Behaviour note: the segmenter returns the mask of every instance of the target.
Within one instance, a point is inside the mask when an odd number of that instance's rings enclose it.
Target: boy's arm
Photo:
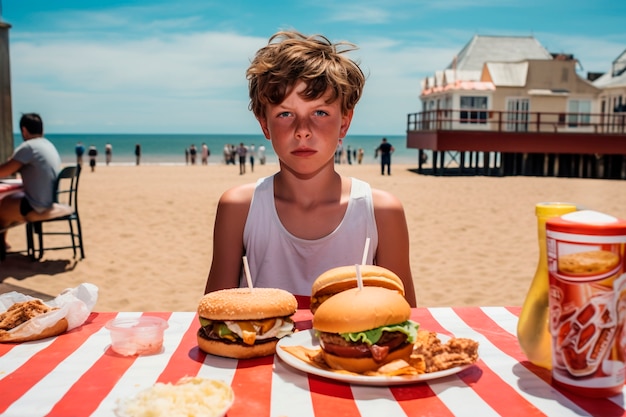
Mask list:
[[[2,164],[0,164],[0,178],[12,176],[15,173],[21,168],[23,164],[15,159],[11,159],[6,162]]]
[[[416,307],[416,299],[415,292],[410,265],[409,236],[403,207],[400,201],[394,196],[387,192],[379,190],[372,190],[373,194],[375,216],[378,232],[378,247],[375,256],[375,263],[394,272],[400,277],[403,282],[405,290],[405,297],[412,307]]]
[[[213,251],[212,262],[205,289],[205,293],[221,289],[238,287],[240,275],[243,267],[243,258],[244,253],[243,240],[243,232],[254,190],[254,183],[233,188],[227,191],[222,195],[218,204],[214,226],[213,241]]]

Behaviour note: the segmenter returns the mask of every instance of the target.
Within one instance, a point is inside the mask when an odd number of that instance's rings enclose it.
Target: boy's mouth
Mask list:
[[[314,149],[310,148],[298,148],[291,152],[291,153],[296,156],[303,157],[311,156],[318,152]]]

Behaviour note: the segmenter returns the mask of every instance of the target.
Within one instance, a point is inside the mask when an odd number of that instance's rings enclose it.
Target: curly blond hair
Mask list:
[[[246,73],[246,77],[249,82],[250,108],[257,118],[264,118],[267,104],[280,104],[291,91],[298,81],[305,81],[306,87],[301,96],[309,100],[317,99],[330,90],[332,94],[329,98],[328,104],[340,98],[343,115],[354,109],[362,94],[365,81],[365,76],[357,63],[344,54],[357,49],[356,45],[346,42],[333,43],[322,35],[307,36],[295,31],[280,31],[270,38],[267,45],[258,51]]]

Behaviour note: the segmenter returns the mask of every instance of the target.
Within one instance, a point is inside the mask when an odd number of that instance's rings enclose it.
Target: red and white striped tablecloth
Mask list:
[[[59,337],[22,344],[0,344],[0,415],[21,417],[38,416],[112,416],[117,399],[129,396],[157,382],[173,382],[184,376],[193,375],[224,380],[233,387],[236,399],[228,417],[247,416],[372,416],[549,416],[625,416],[623,396],[606,399],[586,399],[557,389],[550,384],[550,372],[527,362],[517,343],[516,330],[519,308],[493,307],[466,307],[462,308],[416,308],[411,317],[420,323],[422,328],[479,341],[480,359],[477,364],[455,375],[416,384],[385,387],[349,385],[295,371],[275,356],[241,361],[207,355],[197,349],[196,334],[199,325],[196,314],[191,312],[155,313],[93,313],[83,326]],[[168,320],[169,326],[165,333],[164,352],[158,355],[137,357],[120,357],[110,350],[110,336],[103,324],[117,316],[134,316],[142,314],[159,316]],[[310,312],[300,309],[296,315],[299,329],[310,328]]]
[[[23,187],[21,181],[17,180],[3,180],[7,182],[0,181],[0,199],[15,192],[21,191]]]

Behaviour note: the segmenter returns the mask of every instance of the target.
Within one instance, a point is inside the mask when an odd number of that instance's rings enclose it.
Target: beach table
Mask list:
[[[413,308],[412,316],[423,328],[447,335],[472,338],[480,343],[480,359],[475,365],[447,377],[406,385],[382,386],[365,386],[335,381],[296,370],[277,356],[237,361],[205,354],[197,349],[196,333],[199,326],[196,312],[117,313],[113,312],[93,312],[83,326],[55,338],[20,344],[0,344],[0,416],[112,416],[117,399],[129,396],[157,382],[175,382],[181,377],[194,375],[223,380],[232,386],[236,399],[227,417],[250,416],[444,416],[586,416],[617,416],[626,414],[622,396],[605,399],[590,399],[570,394],[551,386],[550,372],[528,363],[516,340],[516,328],[520,307],[477,307],[447,308]],[[137,316],[142,314],[158,316],[168,320],[163,352],[152,356],[120,357],[110,350],[110,334],[104,327],[105,323],[116,316]],[[298,310],[295,316],[298,329],[309,329],[312,323],[309,310]]]

